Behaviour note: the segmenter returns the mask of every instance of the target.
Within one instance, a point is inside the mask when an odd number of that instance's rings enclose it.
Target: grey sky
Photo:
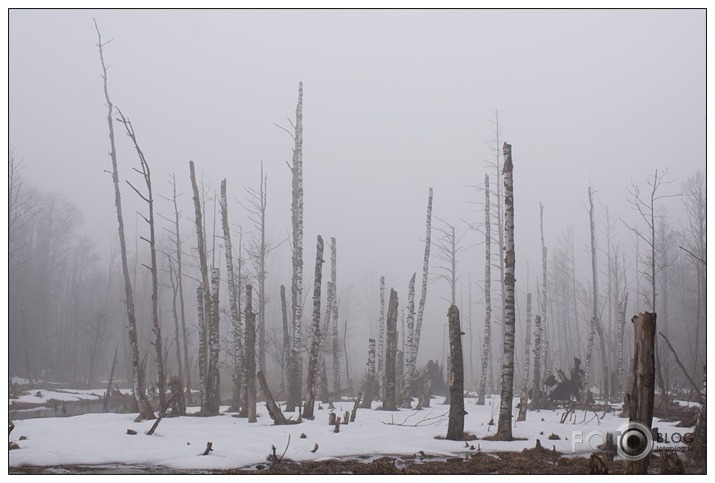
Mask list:
[[[406,286],[412,272],[421,270],[427,188],[434,188],[434,214],[448,221],[482,223],[482,193],[469,186],[480,185],[494,157],[494,110],[500,110],[501,140],[513,144],[516,213],[517,289],[523,299],[528,261],[532,287],[540,264],[538,205],[545,204],[546,244],[553,247],[569,223],[575,226],[580,256],[586,256],[588,184],[594,187],[597,203],[607,204],[615,216],[636,219],[626,202],[631,179],[642,184],[655,169],[669,168],[674,192],[686,177],[705,168],[705,10],[558,10],[284,11],[11,10],[9,30],[9,142],[27,165],[25,175],[31,183],[62,194],[80,207],[100,252],[106,253],[116,231],[111,180],[103,171],[110,168],[105,107],[92,17],[96,18],[105,39],[115,38],[106,48],[112,101],[131,119],[153,172],[157,192],[169,195],[165,172],[177,172],[185,221],[192,219],[188,163],[192,158],[206,181],[216,188],[226,176],[230,195],[245,200],[244,186],[257,186],[260,160],[268,174],[270,239],[278,243],[290,227],[290,173],[284,162],[291,157],[292,139],[272,124],[289,125],[285,118],[294,116],[298,81],[304,81],[305,245],[306,273],[312,273],[316,234],[337,237],[339,249],[339,283],[354,285],[356,298],[369,288],[376,302],[379,275],[384,274],[406,304]],[[474,284],[475,324],[483,318],[478,300],[483,271],[482,245],[466,250],[459,261],[466,295],[467,271]],[[428,313],[436,327],[446,320],[446,283],[437,280],[431,284]],[[289,247],[285,244],[272,255],[271,284],[290,283]],[[123,134],[119,138],[120,175],[130,177],[137,160]],[[247,226],[245,211],[235,202],[231,205],[232,223]],[[350,316],[369,333],[369,314],[357,312],[359,301]],[[136,196],[126,189],[126,214],[137,208]],[[464,243],[481,243],[483,236],[470,231]],[[433,327],[425,333],[441,339],[441,330]],[[169,215],[169,205],[162,201],[157,208]],[[630,245],[630,235],[623,230],[624,243]]]

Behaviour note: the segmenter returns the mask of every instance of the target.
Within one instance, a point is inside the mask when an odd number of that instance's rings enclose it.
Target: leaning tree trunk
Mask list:
[[[514,360],[515,312],[515,258],[514,235],[514,208],[513,185],[513,167],[511,151],[511,145],[504,143],[504,165],[503,172],[504,176],[505,234],[505,284],[506,288],[505,309],[505,317],[504,360],[502,372],[502,380],[500,408],[496,439],[503,440],[512,440],[512,411],[513,389]]]
[[[401,397],[403,402],[402,407],[407,409],[411,409],[412,397],[412,386],[415,373],[416,359],[412,356],[416,355],[412,348],[414,344],[414,319],[415,315],[414,306],[414,297],[416,273],[413,273],[408,285],[407,329],[406,332],[407,343],[406,352],[406,366],[404,376],[404,384]]]
[[[484,406],[491,346],[491,316],[492,312],[491,299],[491,232],[490,209],[490,189],[489,176],[485,174],[485,293],[485,317],[484,336],[481,366],[481,377],[477,403]]]
[[[631,390],[627,397],[629,409],[629,421],[642,424],[650,429],[652,425],[655,387],[655,352],[656,314],[647,312],[631,318],[634,325],[634,338],[633,373]],[[637,461],[626,461],[626,474],[647,474],[649,454]]]
[[[295,126],[292,174],[292,203],[291,207],[292,219],[292,270],[291,302],[292,314],[292,336],[291,367],[292,373],[289,379],[289,396],[286,405],[288,411],[294,411],[296,406],[300,406],[302,390],[301,386],[302,372],[301,346],[302,342],[301,332],[303,280],[303,164],[302,160],[303,140],[302,108],[303,98],[303,85],[300,81],[299,87]]]
[[[324,244],[322,237],[318,234],[317,241],[314,284],[313,303],[313,322],[312,326],[313,330],[312,339],[309,357],[308,370],[306,388],[306,397],[303,412],[304,419],[314,419],[315,386],[319,352],[321,345],[321,337],[320,316],[322,269]]]
[[[396,382],[397,331],[398,296],[394,289],[391,289],[388,308],[386,333],[387,331],[387,343],[385,359],[384,378],[384,392],[382,410],[397,411]]]
[[[448,312],[450,351],[449,383],[450,405],[448,427],[446,439],[451,440],[462,440],[464,437],[464,370],[463,363],[460,318],[459,310],[456,305],[451,305]]]
[[[413,346],[410,348],[413,352],[412,357],[416,362],[418,353],[425,305],[427,293],[428,272],[431,243],[431,220],[432,214],[433,192],[432,188],[429,188],[428,202],[427,206],[426,223],[426,231],[425,246],[422,277],[421,292],[415,323]],[[415,381],[415,366],[411,368],[410,380]]]
[[[102,42],[101,34],[95,22],[98,38],[98,46],[101,63],[104,93],[108,111],[107,118],[109,131],[110,147],[109,153],[112,163],[112,178],[114,186],[115,203],[118,225],[118,232],[125,289],[125,299],[128,323],[127,327],[132,357],[132,383],[134,395],[139,411],[139,419],[154,419],[153,410],[145,392],[140,374],[140,361],[134,300],[128,262],[122,207],[113,122],[113,106],[108,93],[108,85],[107,70],[103,55],[103,46],[107,44]]]
[[[226,187],[226,178],[221,183],[221,196],[220,201],[222,225],[224,237],[226,263],[232,333],[232,346],[233,354],[232,381],[233,385],[232,410],[239,411],[240,401],[241,374],[243,365],[241,360],[244,355],[242,337],[242,326],[240,314],[238,306],[238,288],[234,274],[233,257],[233,252],[228,215],[228,209]]]
[[[370,338],[369,341],[368,352],[367,373],[365,387],[365,395],[361,407],[369,409],[372,407],[372,402],[374,398],[374,392],[376,383],[375,380],[376,367],[375,369],[375,339]]]
[[[257,422],[256,407],[257,400],[256,387],[256,335],[255,314],[252,310],[252,287],[250,284],[246,286],[246,305],[245,309],[246,325],[246,333],[245,337],[246,345],[246,354],[245,371],[248,401],[248,422],[253,423]]]
[[[200,337],[199,364],[202,380],[200,385],[201,389],[201,415],[216,415],[210,409],[210,394],[214,389],[210,386],[208,349],[209,339],[209,329],[211,314],[211,299],[209,278],[206,254],[201,203],[195,172],[194,162],[190,160],[190,175],[192,186],[197,236],[197,249],[199,257],[201,276],[201,285],[202,293],[197,302],[199,306],[199,313],[203,315],[199,328]]]

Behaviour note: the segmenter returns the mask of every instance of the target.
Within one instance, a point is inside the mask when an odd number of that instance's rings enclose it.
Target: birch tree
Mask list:
[[[406,338],[407,353],[406,356],[406,366],[404,376],[404,386],[402,392],[402,407],[407,409],[411,408],[413,379],[415,372],[415,358],[411,356],[414,354],[410,349],[414,344],[415,320],[415,285],[416,273],[413,274],[408,284],[408,301],[406,323],[407,321]]]
[[[386,324],[387,345],[385,357],[384,380],[383,386],[384,390],[382,410],[397,411],[396,386],[397,326],[398,300],[397,294],[394,289],[391,289],[390,294]]]
[[[378,388],[378,398],[384,391],[383,383],[384,377],[384,358],[385,348],[384,344],[385,338],[385,276],[380,276],[379,295],[379,314],[378,327],[377,350],[376,358],[377,360],[377,367],[376,372]]]
[[[310,350],[306,388],[306,396],[303,414],[304,419],[314,419],[315,386],[319,352],[321,344],[321,329],[320,325],[321,309],[321,300],[322,270],[324,243],[322,237],[318,235],[317,240],[315,270],[313,298],[313,321],[312,328],[313,332]]]
[[[504,177],[504,190],[505,222],[504,229],[506,242],[505,247],[505,284],[506,288],[505,313],[504,361],[502,371],[502,380],[500,410],[497,431],[494,439],[501,440],[512,440],[512,408],[514,364],[515,307],[515,258],[514,235],[514,207],[513,184],[513,169],[511,145],[505,142],[503,147],[504,161],[503,173]]]
[[[448,426],[446,439],[451,440],[462,440],[464,437],[464,367],[463,363],[460,318],[459,310],[456,305],[452,304],[448,311],[450,354],[450,361],[448,381],[448,389],[450,393],[450,404]]]
[[[489,176],[485,174],[485,276],[485,288],[484,292],[485,306],[485,313],[484,336],[481,366],[481,377],[477,403],[479,405],[484,405],[486,392],[488,367],[490,359],[491,343],[491,317],[492,313],[491,296],[491,218]]]

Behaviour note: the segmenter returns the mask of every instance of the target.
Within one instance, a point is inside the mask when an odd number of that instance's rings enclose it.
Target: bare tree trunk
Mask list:
[[[280,285],[280,293],[282,314],[283,326],[283,362],[281,365],[282,374],[289,379],[292,374],[291,365],[291,346],[286,299],[285,290],[285,285]]]
[[[340,393],[341,384],[340,371],[339,335],[338,325],[339,321],[338,316],[337,278],[337,247],[335,238],[331,236],[331,279],[333,294],[332,321],[331,323],[332,331],[333,373],[333,390],[336,394]]]
[[[303,98],[303,85],[300,81],[299,88],[295,127],[292,173],[292,205],[291,209],[292,217],[292,266],[293,270],[291,291],[292,299],[293,347],[291,356],[292,360],[291,367],[293,372],[290,377],[289,396],[287,403],[287,411],[294,411],[296,406],[300,405],[302,392],[301,383],[302,377],[301,338],[303,275],[303,164],[302,160],[303,140],[302,108]]]
[[[329,403],[329,398],[327,369],[325,361],[327,350],[327,340],[330,328],[330,324],[333,313],[334,295],[334,285],[331,280],[327,285],[327,293],[326,310],[323,323],[321,330],[321,339],[318,354],[318,359],[316,380],[319,382],[319,392],[320,398],[323,403]]]
[[[101,34],[95,20],[95,25],[98,36],[98,46],[102,69],[102,76],[104,84],[104,93],[108,111],[107,118],[109,130],[110,148],[109,154],[112,162],[112,175],[115,191],[115,204],[117,215],[119,240],[122,262],[122,267],[125,286],[125,300],[127,312],[129,341],[132,355],[132,377],[134,396],[138,406],[141,419],[153,419],[154,415],[149,401],[146,397],[139,372],[140,361],[134,300],[128,264],[126,242],[124,228],[118,170],[114,134],[113,117],[113,105],[109,97],[107,71],[103,55],[103,47],[107,44],[102,42]]]
[[[542,373],[542,360],[541,347],[542,349],[541,338],[542,333],[541,324],[541,315],[535,315],[534,332],[534,367],[532,383],[532,401],[531,406],[532,410],[541,408],[543,404],[542,383],[541,375]]]
[[[172,305],[171,310],[175,328],[175,348],[177,363],[178,378],[182,381],[184,380],[183,375],[181,352],[181,339],[178,310],[177,306],[178,292],[178,287],[175,278],[175,274],[174,263],[171,257],[167,257],[169,265],[169,275],[172,292]]]
[[[246,305],[245,309],[246,325],[246,359],[245,370],[248,399],[248,423],[257,423],[256,405],[257,401],[256,386],[256,337],[255,314],[252,310],[252,288],[250,284],[246,286]]]
[[[384,355],[385,351],[384,346],[385,322],[385,276],[380,276],[380,288],[379,301],[380,305],[379,310],[378,335],[377,356],[377,373],[378,397],[382,397],[384,390],[383,382],[384,378]]]
[[[262,392],[266,398],[266,405],[269,415],[276,425],[282,425],[293,424],[286,419],[273,397],[262,372],[258,370],[257,377]]]
[[[628,293],[626,293],[623,299],[618,302],[618,344],[617,367],[618,386],[619,394],[622,394],[625,389],[624,362],[624,343],[626,314],[628,299]]]
[[[412,353],[409,358],[416,362],[409,367],[411,372],[408,377],[411,381],[415,381],[416,364],[420,341],[421,331],[424,313],[424,308],[426,300],[429,268],[429,263],[431,243],[431,224],[432,214],[433,192],[432,188],[429,188],[428,202],[427,206],[426,223],[426,232],[421,289],[421,293],[415,323],[413,343],[410,349]]]
[[[449,307],[448,316],[449,325],[450,357],[449,380],[450,405],[448,427],[446,439],[451,440],[462,440],[464,437],[464,372],[462,350],[460,319],[460,315],[457,306],[453,304]]]
[[[174,222],[174,230],[176,252],[177,272],[177,286],[179,298],[180,315],[183,344],[183,360],[185,376],[187,403],[192,405],[191,380],[191,371],[188,352],[188,337],[186,327],[185,306],[183,290],[183,270],[181,241],[179,220],[180,218],[180,213],[178,209],[176,189],[176,177],[173,173],[171,182],[173,195],[172,199],[175,217]]]
[[[345,357],[346,379],[349,389],[352,390],[352,380],[350,376],[349,365],[348,353],[347,340],[347,318],[344,323],[343,342],[343,350]]]
[[[226,178],[221,183],[221,196],[220,201],[222,225],[224,238],[229,298],[230,315],[231,315],[233,342],[232,346],[233,352],[233,359],[232,378],[233,386],[232,409],[238,411],[240,404],[240,389],[242,377],[241,376],[243,364],[241,360],[243,356],[242,330],[242,326],[238,303],[239,293],[234,274],[233,257],[233,252],[228,215],[228,211],[226,187]]]
[[[391,288],[388,309],[386,333],[387,331],[387,344],[385,357],[384,380],[384,392],[382,410],[397,411],[396,384],[396,363],[397,341],[397,323],[398,301],[397,293]]]
[[[212,268],[211,287],[211,314],[209,323],[208,340],[209,357],[207,370],[208,386],[208,409],[211,414],[218,414],[220,409],[220,387],[219,364],[220,341],[219,334],[220,307],[219,304],[219,294],[220,272],[218,268]]]
[[[324,245],[322,237],[318,234],[317,241],[315,271],[314,282],[313,305],[313,322],[312,326],[313,330],[309,361],[306,388],[306,397],[302,416],[306,419],[314,419],[315,388],[316,376],[319,352],[321,344],[320,310],[321,300],[322,270]]]
[[[202,210],[193,161],[190,161],[190,176],[192,185],[197,235],[197,249],[199,256],[201,276],[201,290],[200,297],[197,301],[199,309],[200,319],[199,331],[200,335],[199,364],[202,380],[201,385],[201,415],[214,415],[210,408],[209,394],[214,390],[210,384],[208,346],[210,337],[208,328],[211,317],[211,299],[208,269],[206,255]]]
[[[489,176],[485,174],[485,290],[484,294],[485,300],[485,317],[484,336],[481,366],[481,377],[477,405],[484,405],[487,385],[487,378],[491,347],[491,317],[492,313],[491,298],[491,242],[490,197]]]
[[[634,336],[635,342],[633,364],[633,374],[631,390],[628,395],[629,409],[629,421],[642,424],[650,429],[652,425],[655,387],[655,350],[656,314],[647,312],[631,318],[634,325]],[[648,454],[643,458],[636,461],[626,461],[626,474],[646,474],[648,466]]]
[[[121,110],[117,109],[120,119],[133,143],[140,161],[141,171],[137,170],[144,179],[146,187],[146,195],[143,194],[127,180],[128,185],[148,204],[148,218],[140,215],[149,224],[150,235],[149,239],[143,238],[149,245],[150,249],[151,263],[150,267],[152,288],[152,314],[153,330],[155,337],[154,347],[156,352],[157,382],[161,408],[166,408],[166,387],[164,363],[164,357],[162,346],[161,326],[159,318],[158,303],[158,268],[156,252],[156,245],[154,211],[154,202],[152,189],[150,169],[143,153],[138,144],[133,127],[130,121],[126,119]]]
[[[504,165],[503,172],[504,176],[505,208],[505,222],[504,229],[506,241],[505,248],[505,284],[506,288],[505,309],[505,317],[504,360],[502,372],[502,380],[500,408],[496,439],[503,440],[512,440],[512,410],[514,361],[515,303],[515,258],[514,235],[514,207],[513,184],[513,169],[511,145],[504,143]]]
[[[526,324],[524,348],[524,364],[522,391],[520,398],[519,413],[518,411],[517,421],[522,421],[526,420],[526,416],[528,404],[529,395],[528,385],[530,370],[530,355],[531,335],[532,293],[527,293]]]
[[[416,360],[415,358],[416,354],[413,349],[414,343],[414,336],[415,326],[414,322],[415,314],[415,302],[414,298],[415,292],[415,285],[416,273],[413,273],[408,285],[407,329],[406,362],[406,366],[404,376],[404,384],[401,397],[403,402],[402,407],[407,409],[411,408],[412,398],[412,385],[415,374]]]
[[[547,329],[548,325],[547,304],[547,248],[545,244],[543,224],[543,206],[540,202],[540,228],[542,251],[542,276],[541,280],[542,284],[540,306],[541,314],[542,318],[541,323],[541,327],[542,333],[541,342],[543,346],[542,351],[542,361],[543,369],[547,372],[549,371],[548,352],[548,336]]]
[[[376,371],[375,366],[375,339],[370,338],[369,341],[366,384],[365,395],[361,407],[370,409],[374,396],[374,392],[376,384],[375,379],[375,375]]]

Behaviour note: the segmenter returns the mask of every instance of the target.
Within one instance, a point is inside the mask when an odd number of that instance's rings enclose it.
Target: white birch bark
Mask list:
[[[426,300],[431,242],[431,222],[432,214],[433,192],[432,188],[429,188],[429,192],[426,219],[426,235],[422,277],[421,292],[415,324],[415,331],[412,349],[414,353],[412,356],[416,362],[418,353],[425,305]],[[413,374],[410,376],[413,381],[415,376],[413,369]]]
[[[321,299],[322,271],[324,244],[322,237],[318,235],[317,240],[314,282],[313,301],[313,320],[312,327],[313,331],[309,357],[308,370],[306,388],[306,397],[302,416],[306,419],[314,419],[315,385],[321,340],[321,326],[320,321],[321,313]]]
[[[380,276],[380,286],[379,301],[380,305],[379,310],[378,333],[377,350],[377,372],[378,386],[382,388],[382,384],[384,377],[384,351],[385,315],[385,276]],[[378,390],[378,394],[381,394],[383,391]]]
[[[489,176],[485,174],[485,280],[485,289],[484,293],[485,307],[485,315],[484,334],[481,367],[481,378],[479,387],[477,405],[484,405],[486,392],[488,369],[490,359],[491,345],[491,318],[492,314],[491,295],[491,226],[490,185]]]
[[[511,145],[504,143],[504,190],[505,222],[504,229],[506,241],[505,248],[505,284],[506,288],[505,311],[504,364],[503,362],[500,408],[496,438],[502,440],[512,440],[512,412],[513,390],[514,360],[515,304],[515,265],[513,172]]]
[[[402,408],[411,408],[412,396],[412,387],[416,366],[416,353],[413,349],[414,344],[415,300],[415,285],[416,273],[413,273],[408,285],[407,325],[406,334],[406,347],[404,356],[406,357],[404,379],[402,394]]]

